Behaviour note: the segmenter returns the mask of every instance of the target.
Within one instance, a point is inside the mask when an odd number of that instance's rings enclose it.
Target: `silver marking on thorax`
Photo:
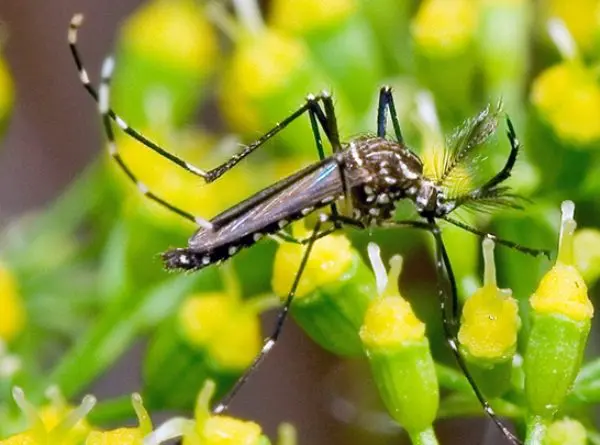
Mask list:
[[[402,161],[399,165],[401,170],[404,177],[408,179],[416,179],[419,175],[412,170],[403,162]]]
[[[356,145],[353,141],[350,144],[350,153],[352,157],[358,166],[361,167],[363,166],[364,162],[359,153],[358,152]]]
[[[377,201],[378,203],[382,204],[386,204],[390,202],[390,198],[388,194],[384,193],[383,193],[379,195],[378,194]]]

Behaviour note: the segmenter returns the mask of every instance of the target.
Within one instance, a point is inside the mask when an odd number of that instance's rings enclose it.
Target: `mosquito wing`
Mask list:
[[[342,181],[338,165],[334,159],[330,158],[313,165],[265,189],[212,219],[211,222],[215,227],[214,231],[201,229],[193,235],[189,242],[190,249],[207,252],[211,251],[222,246],[233,245],[247,245],[262,235],[275,233],[291,222],[299,219],[319,208],[327,205],[342,196],[343,192]]]

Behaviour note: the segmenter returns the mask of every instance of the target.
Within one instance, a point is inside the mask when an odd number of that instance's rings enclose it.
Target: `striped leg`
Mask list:
[[[273,333],[266,339],[261,350],[250,366],[238,380],[233,387],[228,393],[213,409],[213,414],[219,414],[227,410],[230,403],[249,378],[258,368],[262,362],[275,345],[281,333],[303,273],[309,258],[312,248],[319,237],[319,232],[321,225],[328,220],[328,216],[324,214],[320,214],[317,222],[314,227],[294,280],[283,307],[279,311]]]
[[[501,431],[504,436],[514,445],[521,445],[521,441],[506,427],[496,414],[478,387],[468,368],[466,363],[459,349],[459,345],[457,337],[458,325],[458,303],[456,281],[446,249],[441,235],[441,231],[433,219],[429,219],[429,223],[431,227],[430,231],[434,237],[436,244],[436,265],[438,276],[438,289],[443,326],[446,340],[452,351],[458,364],[474,392],[478,400],[486,413]],[[445,281],[441,278],[446,278],[450,285],[450,296],[446,292]],[[448,308],[447,302],[450,302],[452,307]]]
[[[457,337],[458,323],[458,304],[456,282],[452,267],[439,228],[434,219],[429,218],[427,222],[407,220],[387,222],[382,226],[387,228],[410,227],[428,231],[433,235],[436,245],[436,266],[438,277],[438,292],[440,300],[440,306],[445,337],[460,368],[485,412],[501,431],[504,436],[514,445],[521,445],[521,443],[503,423],[498,417],[478,387],[469,370],[466,363],[459,350]],[[450,285],[450,294],[447,293],[445,284],[446,280]]]
[[[119,116],[110,108],[106,108],[106,115],[115,122],[126,134],[185,170],[204,179],[208,183],[213,182],[258,148],[277,134],[300,116],[309,111],[314,114],[330,139],[331,134],[324,113],[317,104],[324,99],[323,95],[314,96],[310,95],[304,104],[285,119],[278,123],[270,130],[257,140],[247,146],[240,152],[221,165],[207,171],[201,169],[170,153],[128,125],[124,119]],[[83,14],[75,14],[71,21],[68,33],[68,41],[71,52],[79,73],[80,79],[85,89],[95,100],[99,101],[99,95],[91,84],[88,73],[83,65],[82,59],[77,48],[78,30],[83,21]]]
[[[101,78],[98,95],[98,106],[101,117],[108,142],[108,150],[110,155],[128,177],[137,187],[142,194],[167,209],[208,230],[212,230],[213,226],[209,221],[198,216],[193,215],[169,203],[149,190],[147,186],[137,179],[137,178],[125,163],[118,151],[117,145],[114,136],[111,120],[109,104],[110,94],[110,82],[112,73],[114,66],[114,61],[112,57],[108,57],[104,61],[102,68]]]

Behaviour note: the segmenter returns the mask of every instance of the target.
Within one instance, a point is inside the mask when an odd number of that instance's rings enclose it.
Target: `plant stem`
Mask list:
[[[527,433],[526,438],[525,445],[541,445],[546,435],[547,427],[547,421],[539,416],[533,416],[528,419],[527,424]]]
[[[425,430],[418,433],[409,433],[410,438],[413,445],[439,445],[434,431],[432,427]]]

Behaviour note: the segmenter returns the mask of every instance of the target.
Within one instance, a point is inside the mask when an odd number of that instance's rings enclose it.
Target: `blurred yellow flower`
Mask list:
[[[199,72],[203,72],[213,68],[219,52],[216,35],[210,24],[197,3],[191,0],[154,0],[146,4],[132,15],[123,27],[123,43],[130,49],[139,54],[146,54],[168,65]]]
[[[153,432],[145,437],[145,444],[159,445],[172,439],[181,437],[183,445],[260,445],[269,443],[262,434],[261,427],[256,423],[235,418],[229,416],[213,415],[209,407],[215,390],[215,382],[208,380],[204,385],[198,396],[195,408],[194,419],[176,417],[166,421]]]
[[[80,406],[74,408],[66,403],[56,388],[49,391],[50,404],[37,409],[27,400],[21,388],[13,388],[13,398],[27,419],[31,429],[12,436],[4,440],[0,440],[0,445],[79,445],[90,431],[90,427],[85,418],[96,402],[95,398],[89,395],[84,397]]]
[[[577,61],[566,61],[549,68],[542,72],[533,82],[531,96],[531,101],[545,120],[549,123],[560,138],[579,144],[587,144],[600,138],[600,89],[594,72]]]
[[[478,5],[469,0],[425,0],[421,5],[412,23],[412,34],[415,42],[419,49],[429,56],[446,57],[453,57],[465,51],[471,43],[478,24]]]
[[[17,336],[23,329],[26,319],[22,298],[18,290],[18,286],[15,278],[10,270],[0,263],[0,339],[8,343]]]
[[[298,286],[296,293],[296,298],[300,298],[329,283],[337,282],[343,274],[348,271],[353,262],[352,247],[349,240],[344,235],[331,235],[322,238],[315,242]],[[277,296],[286,299],[307,246],[291,243],[285,243],[280,245],[276,253],[272,281],[272,288]],[[310,237],[312,233],[302,228],[303,222],[299,222],[295,227],[294,235],[300,239]]]
[[[591,285],[600,275],[600,231],[596,229],[588,228],[575,231],[574,240],[574,253],[576,265],[587,283]]]
[[[149,189],[168,202],[188,212],[205,218],[209,218],[239,202],[245,198],[261,184],[261,174],[251,175],[245,163],[234,168],[213,184],[205,184],[203,179],[184,171],[129,137],[119,137],[118,147],[126,164]],[[159,137],[158,139],[165,147],[177,147],[177,153],[200,168],[209,169],[228,158],[228,153],[220,153],[220,142],[200,131],[172,133],[169,138]],[[130,196],[129,204],[133,210],[156,217],[164,223],[182,222],[180,217],[153,203],[143,196],[121,171],[116,171],[116,177],[123,185],[124,189]],[[114,170],[119,169],[111,159]],[[237,150],[237,145],[228,149]],[[149,135],[154,133],[148,130]]]
[[[599,17],[598,15],[600,3],[598,0],[573,0],[569,1],[561,0],[548,0],[545,13],[547,18],[559,17],[563,21],[581,49],[585,50],[589,49],[594,45],[594,40],[600,29]]]
[[[4,119],[9,113],[12,108],[14,100],[14,86],[7,67],[4,60],[0,56],[0,121],[4,120]]]
[[[261,128],[261,117],[257,108],[257,103],[267,98],[275,92],[285,90],[293,73],[300,68],[308,56],[308,52],[302,42],[274,31],[267,30],[257,35],[249,36],[240,40],[223,75],[219,94],[221,109],[229,123],[237,130],[247,133],[255,132],[257,128]]]
[[[584,445],[588,444],[586,427],[581,423],[575,419],[563,418],[552,423],[549,427],[544,441],[544,445]]]
[[[186,341],[195,346],[206,350],[208,356],[219,369],[232,370],[241,370],[246,368],[258,353],[261,345],[260,322],[256,309],[251,305],[229,294],[215,292],[195,295],[185,300],[180,309],[178,316],[181,333]]]
[[[275,28],[297,34],[304,34],[309,33],[314,30],[335,26],[355,12],[357,8],[357,4],[356,0],[330,0],[326,1],[318,0],[276,0],[272,2],[270,14],[270,24]]]
[[[86,439],[85,445],[142,445],[143,441],[143,437],[152,432],[152,425],[149,414],[144,407],[140,394],[133,394],[131,398],[134,409],[139,423],[139,427],[119,428],[107,431],[94,431],[90,432]]]

